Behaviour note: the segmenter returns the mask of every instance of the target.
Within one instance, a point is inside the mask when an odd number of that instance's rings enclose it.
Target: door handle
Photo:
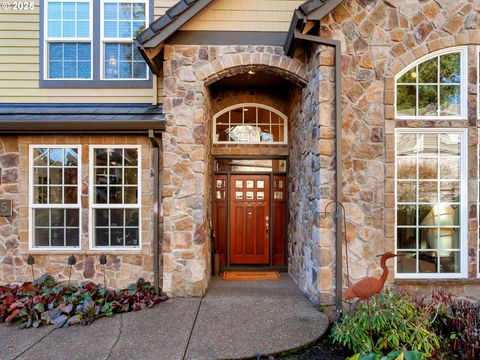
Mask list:
[[[269,216],[266,216],[265,219],[266,223],[265,227],[266,225],[266,231],[268,235],[269,231]]]

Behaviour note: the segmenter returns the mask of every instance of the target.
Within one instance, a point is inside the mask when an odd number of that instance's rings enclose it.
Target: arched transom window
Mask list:
[[[270,144],[287,143],[287,117],[276,109],[262,104],[244,103],[229,107],[216,114],[213,119],[213,143],[237,143],[260,144]]]
[[[396,78],[396,119],[434,119],[441,118],[466,119],[467,112],[466,99],[467,81],[466,48],[451,48],[427,55],[399,73]]]

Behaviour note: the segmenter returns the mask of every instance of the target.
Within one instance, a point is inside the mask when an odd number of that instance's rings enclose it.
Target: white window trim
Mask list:
[[[89,230],[89,251],[97,251],[139,252],[142,248],[142,185],[141,181],[142,167],[142,160],[141,145],[112,145],[89,145],[89,152],[89,222],[88,226]],[[138,200],[137,204],[94,204],[94,198],[95,194],[94,187],[94,157],[95,149],[113,149],[111,148],[134,149],[138,149],[138,174],[137,178],[138,186]],[[138,246],[128,246],[122,247],[106,246],[100,247],[94,245],[94,230],[93,211],[100,208],[107,209],[115,208],[126,209],[138,209],[139,213],[139,242]]]
[[[102,0],[100,4],[100,71],[100,80],[117,81],[142,81],[149,80],[150,77],[148,65],[146,71],[146,78],[105,78],[105,61],[104,57],[105,49],[105,45],[109,43],[115,43],[134,44],[134,39],[122,38],[104,38],[104,3],[119,3],[123,2],[128,3],[141,3],[145,4],[145,29],[149,26],[150,12],[150,0]],[[133,52],[132,55],[133,58]]]
[[[394,87],[394,103],[395,119],[402,120],[468,120],[468,49],[465,45],[459,47],[451,47],[439,50],[428,54],[420,58],[405,68],[395,76]],[[397,80],[407,72],[419,64],[438,56],[456,52],[460,52],[461,62],[461,71],[460,100],[460,115],[450,116],[419,116],[415,115],[409,116],[401,115],[397,115]]]
[[[477,89],[477,120],[480,119],[480,102],[479,104],[480,98],[479,90],[480,88],[480,78],[479,80],[480,74],[480,45],[475,48],[476,55],[475,53],[476,75],[476,79],[477,79],[476,83]],[[479,272],[480,274],[480,269]]]
[[[45,4],[43,20],[43,32],[44,36],[43,47],[43,68],[44,80],[67,81],[75,80],[76,81],[87,81],[93,79],[93,4],[92,0],[45,0]],[[52,43],[90,43],[90,78],[50,78],[49,73],[49,44]],[[74,3],[79,2],[89,2],[89,37],[52,37],[54,38],[48,36],[48,7],[50,2],[70,2]]]
[[[479,254],[480,246],[480,230],[479,232],[480,226],[480,216],[479,212],[480,208],[480,198],[479,200],[480,192],[480,157],[479,159],[480,151],[480,145],[477,140],[477,151],[476,155],[477,163],[477,173],[476,186],[477,194],[476,198],[477,212],[477,237],[476,241],[477,245],[477,278],[480,278],[480,252]],[[477,130],[477,136],[480,136],[480,127]],[[477,60],[477,65],[480,60],[479,57]],[[477,55],[480,50],[480,46],[477,52]],[[477,68],[477,72],[479,71]]]
[[[459,226],[460,234],[460,260],[461,264],[459,273],[397,273],[397,260],[394,264],[395,276],[396,279],[462,279],[468,277],[468,129],[435,128],[397,128],[395,131],[395,165],[394,186],[395,206],[394,235],[395,253],[397,250],[397,164],[397,135],[400,133],[435,133],[440,134],[444,132],[459,133],[461,141],[460,148],[460,164],[461,168],[460,179],[460,187],[461,191],[460,204],[460,209],[461,213]]]
[[[282,113],[278,110],[270,106],[258,103],[240,103],[228,107],[215,114],[212,121],[213,132],[213,144],[225,144],[248,145],[288,145],[288,119],[286,115]],[[216,122],[217,118],[233,109],[241,108],[242,107],[252,107],[264,109],[271,111],[279,116],[283,119],[284,131],[284,142],[265,142],[257,141],[253,142],[219,141],[216,140],[217,136],[217,131]],[[257,114],[257,120],[258,118],[258,112]]]
[[[29,201],[28,208],[29,220],[28,218],[29,240],[29,251],[36,252],[56,252],[77,251],[81,250],[82,234],[82,218],[81,195],[81,187],[82,165],[81,157],[82,157],[82,145],[73,145],[67,144],[63,145],[29,144],[29,186],[28,195]],[[77,175],[77,204],[34,204],[33,199],[33,152],[35,148],[63,148],[61,149],[72,148],[77,149],[78,154],[77,165],[78,172]],[[73,247],[66,246],[64,247],[51,247],[47,246],[39,247],[34,247],[33,209],[39,209],[42,208],[46,209],[59,208],[79,209],[79,246]]]

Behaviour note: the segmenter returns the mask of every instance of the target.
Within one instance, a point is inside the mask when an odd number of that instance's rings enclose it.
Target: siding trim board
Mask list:
[[[93,79],[63,80],[51,80],[45,79],[45,73],[47,64],[45,64],[45,53],[47,50],[45,40],[45,4],[42,0],[40,3],[40,17],[39,56],[39,88],[46,88],[115,88],[151,88],[153,83],[153,74],[148,70],[148,80],[101,80],[100,74],[103,61],[100,57],[102,53],[100,48],[102,44],[100,36],[101,32],[101,1],[93,1],[93,12],[92,16],[93,22],[92,27],[93,31],[91,45],[92,43],[92,69]],[[149,12],[149,23],[154,22],[154,0],[148,0]]]

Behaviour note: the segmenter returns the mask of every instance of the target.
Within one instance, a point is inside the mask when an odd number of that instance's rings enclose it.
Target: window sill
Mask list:
[[[395,285],[433,285],[431,284],[438,285],[450,285],[448,284],[455,285],[476,285],[480,284],[480,278],[452,278],[448,279],[442,278],[435,279],[434,277],[429,279],[395,279],[394,282]]]
[[[74,254],[89,255],[99,255],[103,254],[108,255],[128,255],[132,254],[139,255],[143,249],[139,248],[137,249],[128,249],[124,250],[114,249],[98,249],[92,250],[72,249],[68,250],[60,249],[61,250],[55,249],[30,249],[29,252],[33,255],[70,255]]]
[[[100,88],[106,88],[110,89],[119,88],[152,88],[153,82],[151,75],[149,80],[137,80],[133,79],[129,80],[79,80],[47,80],[43,79],[39,80],[39,88],[57,88],[61,89],[70,88],[74,89],[83,88],[89,89]]]

